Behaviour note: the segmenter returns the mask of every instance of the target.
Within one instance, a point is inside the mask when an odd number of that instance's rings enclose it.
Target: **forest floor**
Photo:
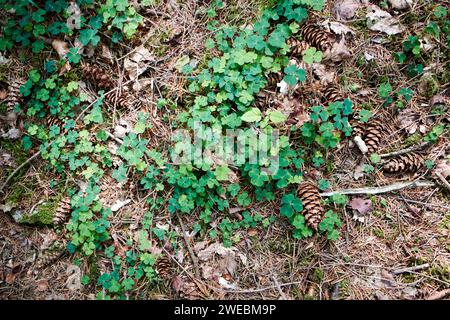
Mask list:
[[[274,217],[266,227],[256,224],[234,230],[232,246],[224,246],[220,239],[195,231],[199,213],[195,208],[191,214],[170,213],[167,201],[158,204],[156,198],[169,199],[174,190],[171,186],[140,192],[136,181],[118,182],[109,175],[102,177],[99,198],[103,205],[116,208],[108,219],[114,256],[99,252],[85,255],[56,249],[56,256],[42,258],[48,250],[66,246],[70,229],[47,221],[24,220],[41,207],[61,196],[60,191],[81,178],[49,169],[46,159],[32,159],[11,178],[0,197],[0,299],[89,299],[113,297],[136,299],[353,299],[441,299],[450,296],[450,151],[449,130],[450,59],[448,43],[450,11],[436,19],[436,1],[412,0],[412,7],[393,9],[391,1],[328,1],[324,9],[311,14],[310,18],[340,41],[332,53],[331,61],[315,64],[319,85],[336,79],[341,94],[376,115],[383,122],[375,157],[363,156],[351,138],[342,140],[335,149],[325,151],[322,156],[326,160],[332,158],[334,163],[303,169],[328,184],[321,191],[347,195],[349,202],[343,205],[332,204],[342,220],[339,237],[334,242],[317,233],[305,239],[293,239],[291,223],[280,216],[278,201],[254,201],[248,211],[267,219]],[[167,154],[173,127],[172,122],[190,94],[187,79],[179,70],[181,62],[202,65],[217,53],[213,50],[205,50],[205,41],[216,33],[208,27],[208,1],[172,0],[138,11],[144,18],[144,24],[130,42],[112,46],[102,44],[96,47],[88,59],[117,78],[121,90],[127,87],[145,104],[153,122],[152,135],[147,136],[150,146]],[[129,289],[125,283],[127,268],[119,269],[117,276],[122,280],[120,293],[105,287],[96,279],[103,274],[110,274],[135,251],[135,238],[142,251],[141,227],[148,223],[149,252],[169,256],[170,267],[150,281],[136,280]],[[266,1],[233,0],[217,11],[215,19],[224,24],[239,26],[251,24],[270,3]],[[40,150],[35,146],[24,152],[21,141],[4,135],[0,140],[0,185],[21,164]],[[377,164],[391,153],[411,147],[421,151],[421,169],[399,174],[386,175]],[[123,142],[117,131],[138,122],[140,108],[117,112],[115,105],[110,111],[111,120],[101,128],[113,134],[112,142]],[[26,75],[31,69],[31,62],[18,56],[4,54],[1,64],[3,80]],[[369,28],[368,14],[383,10],[391,15],[379,31]],[[414,181],[425,182],[425,186],[405,186],[385,192],[379,188]],[[237,204],[226,214],[238,221],[242,220],[242,208]],[[439,25],[441,34],[433,35],[424,31],[432,21]],[[220,210],[215,209],[208,232],[218,227]],[[9,123],[4,115],[0,120],[2,134],[8,131]],[[407,62],[399,63],[396,55],[404,52]],[[419,54],[412,54],[407,45],[419,47]],[[95,90],[87,86],[86,93],[95,96]],[[359,194],[350,194],[358,188],[368,188]],[[19,118],[17,129],[26,132]],[[162,106],[161,98],[172,102]],[[449,3],[443,0],[441,5],[448,8]],[[291,143],[295,145],[296,137],[292,134]]]

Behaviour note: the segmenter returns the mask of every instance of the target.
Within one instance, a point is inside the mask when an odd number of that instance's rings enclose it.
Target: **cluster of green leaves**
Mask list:
[[[430,37],[440,43],[450,46],[450,20],[448,17],[448,9],[441,5],[433,5],[432,12],[427,19],[425,28],[414,35],[410,35],[407,39],[403,41],[403,51],[396,52],[394,56],[400,64],[408,63],[406,70],[409,77],[414,77],[423,73],[424,66],[423,63],[423,55],[424,53],[422,45],[423,38],[426,36]]]
[[[12,49],[15,42],[24,47],[31,47],[32,53],[38,53],[45,49],[46,44],[43,37],[52,39],[64,36],[76,38],[85,46],[91,44],[96,47],[100,40],[101,29],[105,26],[108,30],[113,29],[111,37],[113,42],[119,42],[125,33],[126,38],[130,38],[136,33],[137,29],[143,18],[136,11],[133,5],[127,0],[108,0],[103,4],[98,5],[93,0],[77,0],[76,2],[81,12],[80,16],[71,16],[76,10],[71,9],[68,2],[64,0],[47,0],[43,5],[39,5],[34,2],[26,0],[0,0],[0,8],[7,10],[14,9],[12,18],[8,19],[6,25],[3,30],[3,34],[0,38],[0,50]],[[68,57],[71,62],[77,63],[80,57],[75,47],[70,50]],[[150,5],[154,1],[144,0],[141,5]],[[93,15],[92,10],[98,10]]]
[[[215,48],[220,54],[208,61],[205,68],[197,71],[189,86],[190,92],[196,95],[193,103],[187,111],[179,113],[178,118],[179,123],[195,131],[195,125],[198,121],[208,126],[206,133],[200,134],[202,145],[207,148],[220,142],[214,137],[214,132],[222,132],[227,129],[252,128],[258,129],[260,139],[266,137],[267,143],[256,144],[253,130],[242,131],[237,140],[236,145],[245,151],[246,155],[256,152],[270,157],[259,156],[256,163],[246,160],[233,159],[244,183],[249,181],[251,189],[247,184],[245,192],[240,192],[241,188],[239,184],[233,183],[227,188],[223,187],[222,181],[228,182],[232,170],[226,165],[214,166],[213,162],[203,159],[192,165],[182,165],[168,169],[166,174],[168,183],[174,186],[174,192],[169,202],[171,211],[191,212],[195,208],[201,208],[200,219],[205,225],[210,222],[213,208],[221,209],[229,207],[230,202],[235,202],[242,207],[246,207],[255,201],[274,200],[277,188],[282,190],[302,181],[301,169],[306,153],[302,147],[292,148],[286,135],[281,135],[277,141],[271,141],[271,133],[288,119],[278,110],[267,109],[264,113],[258,108],[253,106],[256,94],[267,85],[267,74],[284,71],[284,82],[291,86],[306,80],[305,70],[289,64],[287,54],[290,49],[286,41],[296,33],[308,15],[308,7],[321,10],[324,1],[284,0],[273,7],[265,10],[252,29],[241,29],[212,22],[209,27],[215,34],[214,38],[207,39],[205,45],[209,49]],[[342,134],[349,136],[352,130],[348,122],[348,116],[353,112],[350,99],[332,104],[326,108],[321,106],[313,107],[312,121],[304,124],[301,129],[304,144],[308,147],[314,146],[317,150],[313,151],[312,162],[321,165],[324,161],[320,148],[335,148]],[[300,238],[312,235],[312,231],[305,226],[301,205],[293,207],[283,206],[282,215],[289,218],[295,228],[294,236]],[[222,220],[220,229],[226,244],[231,244],[228,236],[240,223],[233,223],[226,218]],[[311,47],[303,56],[303,60],[309,64],[321,61],[322,53]],[[175,143],[175,149],[182,149],[183,141]],[[188,75],[192,70],[188,67],[181,70]],[[276,165],[277,169],[275,174],[268,174]],[[270,155],[277,158],[277,163],[273,163]],[[288,209],[298,211],[295,216]]]
[[[311,109],[311,116],[310,114],[311,121],[304,123],[300,130],[305,143],[309,145],[316,143],[321,147],[327,149],[336,147],[341,138],[341,132],[346,136],[351,136],[352,129],[347,118],[353,113],[353,107],[352,103],[348,98],[343,101],[338,101],[331,103],[328,107],[320,106],[313,106]]]
[[[73,209],[71,219],[65,228],[71,233],[71,240],[68,244],[68,249],[70,253],[74,252],[76,248],[80,248],[85,255],[92,255],[97,250],[101,248],[103,243],[110,239],[109,231],[109,223],[108,218],[111,214],[110,208],[104,209],[99,201],[95,200],[100,190],[100,188],[94,184],[88,184],[85,190],[79,192],[72,197],[71,204]]]

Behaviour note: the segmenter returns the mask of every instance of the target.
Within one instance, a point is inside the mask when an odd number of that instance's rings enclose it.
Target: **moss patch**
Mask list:
[[[53,217],[59,201],[56,199],[59,199],[55,197],[46,202],[42,204],[37,206],[37,207],[31,215],[25,215],[21,218],[20,223],[32,224],[43,225],[49,225],[53,224]]]

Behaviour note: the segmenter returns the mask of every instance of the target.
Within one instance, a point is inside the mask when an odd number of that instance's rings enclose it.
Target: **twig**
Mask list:
[[[450,289],[447,289],[440,291],[434,294],[429,296],[426,300],[437,300],[442,299],[449,295],[450,295]]]
[[[385,158],[399,155],[422,149],[423,148],[428,145],[432,143],[428,141],[429,142],[424,142],[419,145],[407,148],[393,152],[388,153],[379,155],[381,158]]]
[[[435,174],[446,188],[447,188],[449,192],[450,190],[450,184],[443,175],[439,172],[435,171]]]
[[[282,290],[278,281],[276,277],[277,276],[272,276],[273,281],[277,289],[280,294],[281,298],[284,300],[288,300],[286,296]]]
[[[272,289],[277,288],[276,284],[271,286],[269,286],[256,289],[252,289],[244,290],[246,289],[240,290],[225,290],[217,288],[216,289],[222,292],[227,293],[256,293]],[[294,282],[284,283],[278,284],[278,287],[282,287],[287,286],[302,284],[304,282],[302,281],[296,281]]]
[[[429,268],[430,264],[428,263],[424,263],[426,264],[418,265],[416,266],[403,268],[392,271],[393,274],[396,275],[404,273],[408,273],[412,272]]]
[[[182,220],[178,214],[179,213],[176,213],[180,226],[182,230],[182,234],[188,250],[190,256],[193,263],[194,268],[194,272],[197,278],[200,278],[200,274],[198,264],[197,258],[195,255],[189,242],[189,240],[186,235],[185,229]]]
[[[370,195],[376,194],[385,193],[398,190],[405,188],[412,187],[425,187],[436,186],[433,182],[425,180],[421,181],[415,181],[395,183],[395,184],[379,187],[356,188],[354,189],[345,189],[333,191],[328,192],[320,193],[320,196],[325,197],[332,196],[338,194],[354,195],[359,194],[372,194]]]
[[[15,174],[19,171],[25,166],[38,156],[40,155],[41,151],[39,151],[29,158],[19,166],[10,174],[6,180],[2,185],[0,188],[0,193],[2,193],[4,188],[5,188],[9,181],[13,178]]]

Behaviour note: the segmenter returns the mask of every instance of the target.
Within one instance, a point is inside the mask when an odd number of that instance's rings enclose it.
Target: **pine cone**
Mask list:
[[[323,216],[324,210],[320,202],[321,198],[318,188],[311,182],[303,182],[299,187],[299,196],[302,201],[305,220],[307,225],[316,231],[318,230],[318,226],[321,221]]]
[[[20,88],[25,82],[26,81],[19,79],[15,79],[17,80],[13,80],[9,81],[8,88],[8,96],[5,101],[7,108],[7,112],[12,112],[17,104],[19,104],[19,105],[23,102],[23,98],[20,92]]]
[[[47,125],[50,129],[51,126],[57,126],[61,129],[63,129],[64,125],[65,125],[65,121],[60,119],[58,116],[50,116],[46,118]]]
[[[343,101],[344,99],[340,93],[340,92],[337,86],[333,85],[330,85],[323,90],[322,100],[329,104],[338,101]]]
[[[104,89],[111,89],[116,86],[115,85],[115,81],[113,81],[111,76],[106,73],[105,71],[98,67],[92,65],[88,63],[82,63],[82,70],[83,76],[87,78],[91,81],[98,87]]]
[[[37,257],[35,268],[37,269],[41,269],[53,263],[57,260],[63,255],[65,251],[64,246],[63,244],[57,242],[48,249],[39,254],[38,259]]]
[[[278,83],[282,81],[283,77],[283,74],[280,72],[275,73],[271,72],[272,73],[267,74],[266,77],[268,81],[268,87],[271,88],[276,88]]]
[[[363,139],[366,144],[368,148],[368,154],[372,154],[373,153],[378,149],[379,145],[382,135],[383,125],[380,119],[375,119],[371,121],[366,125],[365,133]]]
[[[112,105],[116,105],[118,108],[123,109],[139,109],[142,105],[141,101],[137,100],[133,101],[131,96],[126,92],[121,92],[121,94],[117,96],[116,92],[111,92],[111,93],[105,96],[105,101]]]
[[[366,131],[364,122],[362,123],[356,119],[351,119],[349,122],[349,123],[353,130],[352,133],[353,136],[358,136],[363,137]]]
[[[288,44],[290,48],[290,52],[291,56],[298,57],[302,55],[304,54],[302,53],[310,47],[310,46],[307,41],[296,39],[298,38],[292,37],[287,40],[287,44]]]
[[[71,208],[70,199],[68,196],[62,199],[59,203],[57,208],[53,219],[53,223],[54,225],[58,225],[62,224],[67,221],[68,218],[71,212]]]
[[[170,259],[166,256],[164,255],[159,258],[156,263],[156,270],[158,274],[161,278],[167,278],[167,276],[171,274],[172,265]]]
[[[331,47],[331,43],[329,34],[318,26],[313,24],[306,24],[301,28],[300,33],[302,39],[312,46],[318,49],[318,50],[325,51]]]
[[[254,106],[260,109],[261,110],[265,110],[269,104],[270,100],[269,96],[266,92],[262,91],[261,91],[255,96]]]
[[[424,162],[425,160],[423,156],[417,153],[407,153],[390,159],[385,162],[382,169],[384,172],[391,173],[396,173],[415,172],[424,166]]]

